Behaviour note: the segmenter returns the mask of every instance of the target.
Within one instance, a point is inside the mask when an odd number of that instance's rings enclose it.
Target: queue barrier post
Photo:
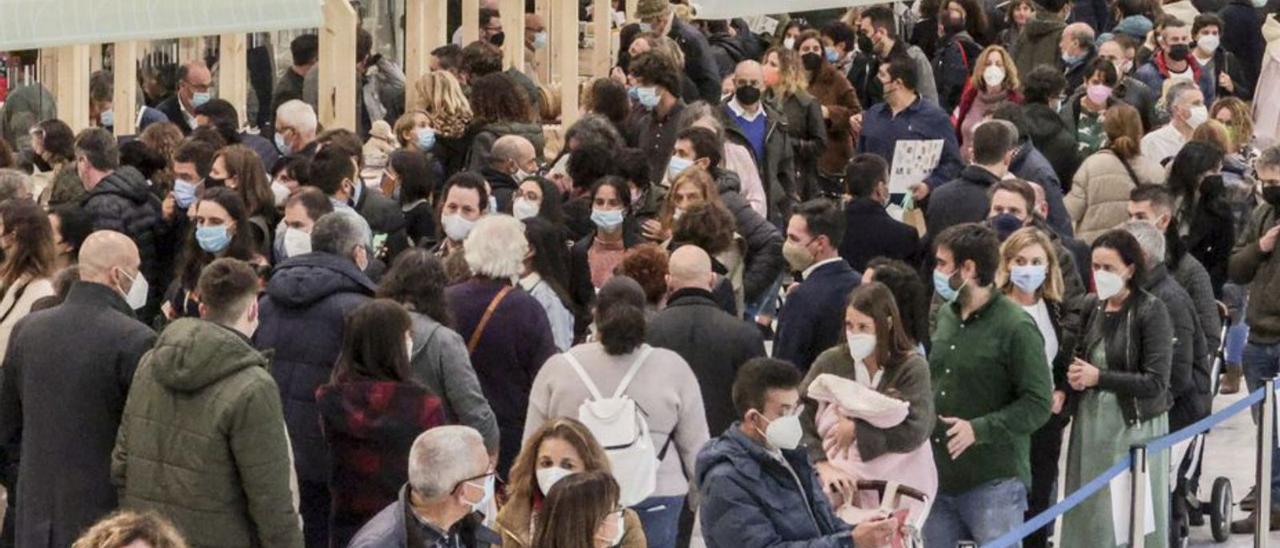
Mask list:
[[[1275,377],[1265,380],[1264,394],[1260,416],[1257,443],[1257,459],[1255,489],[1256,494],[1254,544],[1255,548],[1264,548],[1268,545],[1270,525],[1271,491],[1271,480],[1273,445],[1276,397],[1275,393],[1276,385]]]
[[[1129,530],[1129,548],[1143,548],[1145,540],[1145,529],[1144,518],[1147,512],[1146,505],[1147,499],[1146,492],[1150,484],[1147,456],[1147,448],[1142,445],[1135,445],[1130,448],[1131,456],[1130,472],[1131,480]]]

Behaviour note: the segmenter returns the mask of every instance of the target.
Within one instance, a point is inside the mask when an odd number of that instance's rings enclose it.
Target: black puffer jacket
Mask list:
[[[743,276],[743,289],[745,301],[749,303],[757,302],[763,292],[767,290],[781,273],[785,263],[781,251],[783,243],[783,236],[780,230],[750,207],[747,201],[740,193],[740,180],[735,172],[723,169],[715,168],[714,173],[721,199],[734,216],[737,231],[746,241],[745,270]]]
[[[1075,173],[1082,160],[1077,152],[1078,144],[1074,131],[1066,125],[1058,113],[1047,105],[1039,103],[1028,103],[1023,108],[1028,133],[1036,149],[1040,151],[1053,167],[1058,179],[1063,184],[1062,193],[1068,192]]]
[[[1088,315],[1082,343],[1077,350],[1077,356],[1086,361],[1091,360],[1090,351],[1097,344],[1105,344],[1107,360],[1105,369],[1100,372],[1099,384],[1093,389],[1112,391],[1117,394],[1125,422],[1131,425],[1154,418],[1169,410],[1171,405],[1169,391],[1173,330],[1165,305],[1156,297],[1145,291],[1137,291],[1132,293],[1121,310],[1109,319],[1104,311],[1105,304],[1091,294],[1084,309]]]
[[[160,274],[157,246],[162,228],[161,202],[150,190],[150,185],[138,170],[126,166],[116,170],[98,183],[83,200],[82,206],[92,221],[93,230],[109,230],[122,233],[130,237],[137,246],[141,260],[141,269],[154,291],[165,286]]]

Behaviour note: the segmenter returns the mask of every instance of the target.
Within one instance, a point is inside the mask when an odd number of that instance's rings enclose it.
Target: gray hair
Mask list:
[[[1255,162],[1255,169],[1280,169],[1280,145],[1275,145],[1262,150]]]
[[[1152,222],[1135,220],[1124,223],[1120,226],[1137,240],[1146,257],[1149,268],[1164,262],[1166,254],[1166,241],[1165,236]]]
[[[599,114],[592,113],[584,116],[570,126],[565,135],[564,142],[567,144],[577,139],[579,147],[588,144],[601,144],[613,150],[617,150],[625,146],[625,142],[617,129],[609,119]]]
[[[316,112],[309,104],[295,98],[282,104],[276,109],[276,117],[302,134],[314,136],[318,126],[318,121]]]
[[[31,198],[31,183],[28,175],[19,170],[18,169],[0,169],[0,203],[15,198]]]
[[[336,210],[322,216],[314,225],[311,235],[311,239],[313,251],[329,253],[343,257],[351,258],[356,247],[365,247],[368,251],[371,247],[372,233],[366,221],[353,211],[345,210]]]
[[[1194,91],[1200,91],[1199,87],[1196,83],[1184,81],[1181,81],[1174,84],[1170,85],[1165,95],[1165,107],[1168,112],[1172,113],[1175,106],[1182,101],[1184,96],[1188,93]]]
[[[100,171],[112,171],[119,168],[120,162],[120,157],[117,139],[109,132],[101,128],[90,128],[80,132],[75,141],[75,153],[83,158],[94,168]]]
[[[699,102],[692,105],[688,105],[683,111],[677,125],[677,132],[696,126],[705,127],[715,132],[718,141],[723,142],[725,138],[723,125],[711,106],[703,102]]]
[[[521,275],[524,268],[524,260],[530,246],[524,233],[524,226],[522,222],[508,215],[492,214],[481,218],[468,235],[464,243],[464,255],[466,263],[472,272],[478,275],[496,279],[507,279]]]
[[[1076,43],[1079,46],[1087,49],[1091,47],[1095,41],[1095,33],[1093,28],[1087,24],[1079,23],[1067,25],[1065,31],[1069,31],[1069,35]]]
[[[477,465],[476,453],[484,453],[484,440],[478,431],[468,426],[450,425],[435,427],[419,435],[414,442],[409,454],[408,481],[413,490],[428,501],[447,495],[462,481],[474,476]]]

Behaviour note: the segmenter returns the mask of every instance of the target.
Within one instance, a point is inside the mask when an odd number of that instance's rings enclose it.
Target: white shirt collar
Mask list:
[[[802,280],[808,280],[811,274],[823,265],[838,261],[842,261],[844,259],[840,256],[836,256],[828,259],[816,262],[802,272]]]
[[[863,361],[860,360],[855,362],[855,381],[864,386],[875,390],[879,383],[884,373],[884,368],[879,368],[874,375],[870,374],[869,370]]]
[[[739,103],[735,97],[729,101],[728,106],[737,116],[745,119],[749,122],[753,122],[758,118],[766,115],[763,106],[761,104],[754,114],[747,113],[743,106]]]

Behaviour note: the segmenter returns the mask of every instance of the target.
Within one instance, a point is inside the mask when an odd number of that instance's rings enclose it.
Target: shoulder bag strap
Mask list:
[[[581,364],[570,352],[567,351],[561,354],[567,361],[589,391],[592,397],[593,401],[598,401],[604,398]]]
[[[633,380],[646,358],[651,354],[654,349],[652,346],[645,344],[639,355],[633,363],[617,388],[613,397],[617,398],[623,395],[626,389]]]
[[[1122,165],[1132,180],[1135,186],[1141,186],[1145,184],[1145,182],[1139,179],[1136,173],[1128,162],[1118,154],[1117,155],[1113,150],[1112,153]]]
[[[17,288],[13,300],[8,307],[0,317],[0,323],[4,322],[10,315],[13,311],[31,282],[29,279],[27,282]]]
[[[503,287],[493,299],[484,313],[470,339],[467,346],[469,353],[474,353],[480,341],[482,335],[493,313],[505,297],[513,289],[509,285]]]

